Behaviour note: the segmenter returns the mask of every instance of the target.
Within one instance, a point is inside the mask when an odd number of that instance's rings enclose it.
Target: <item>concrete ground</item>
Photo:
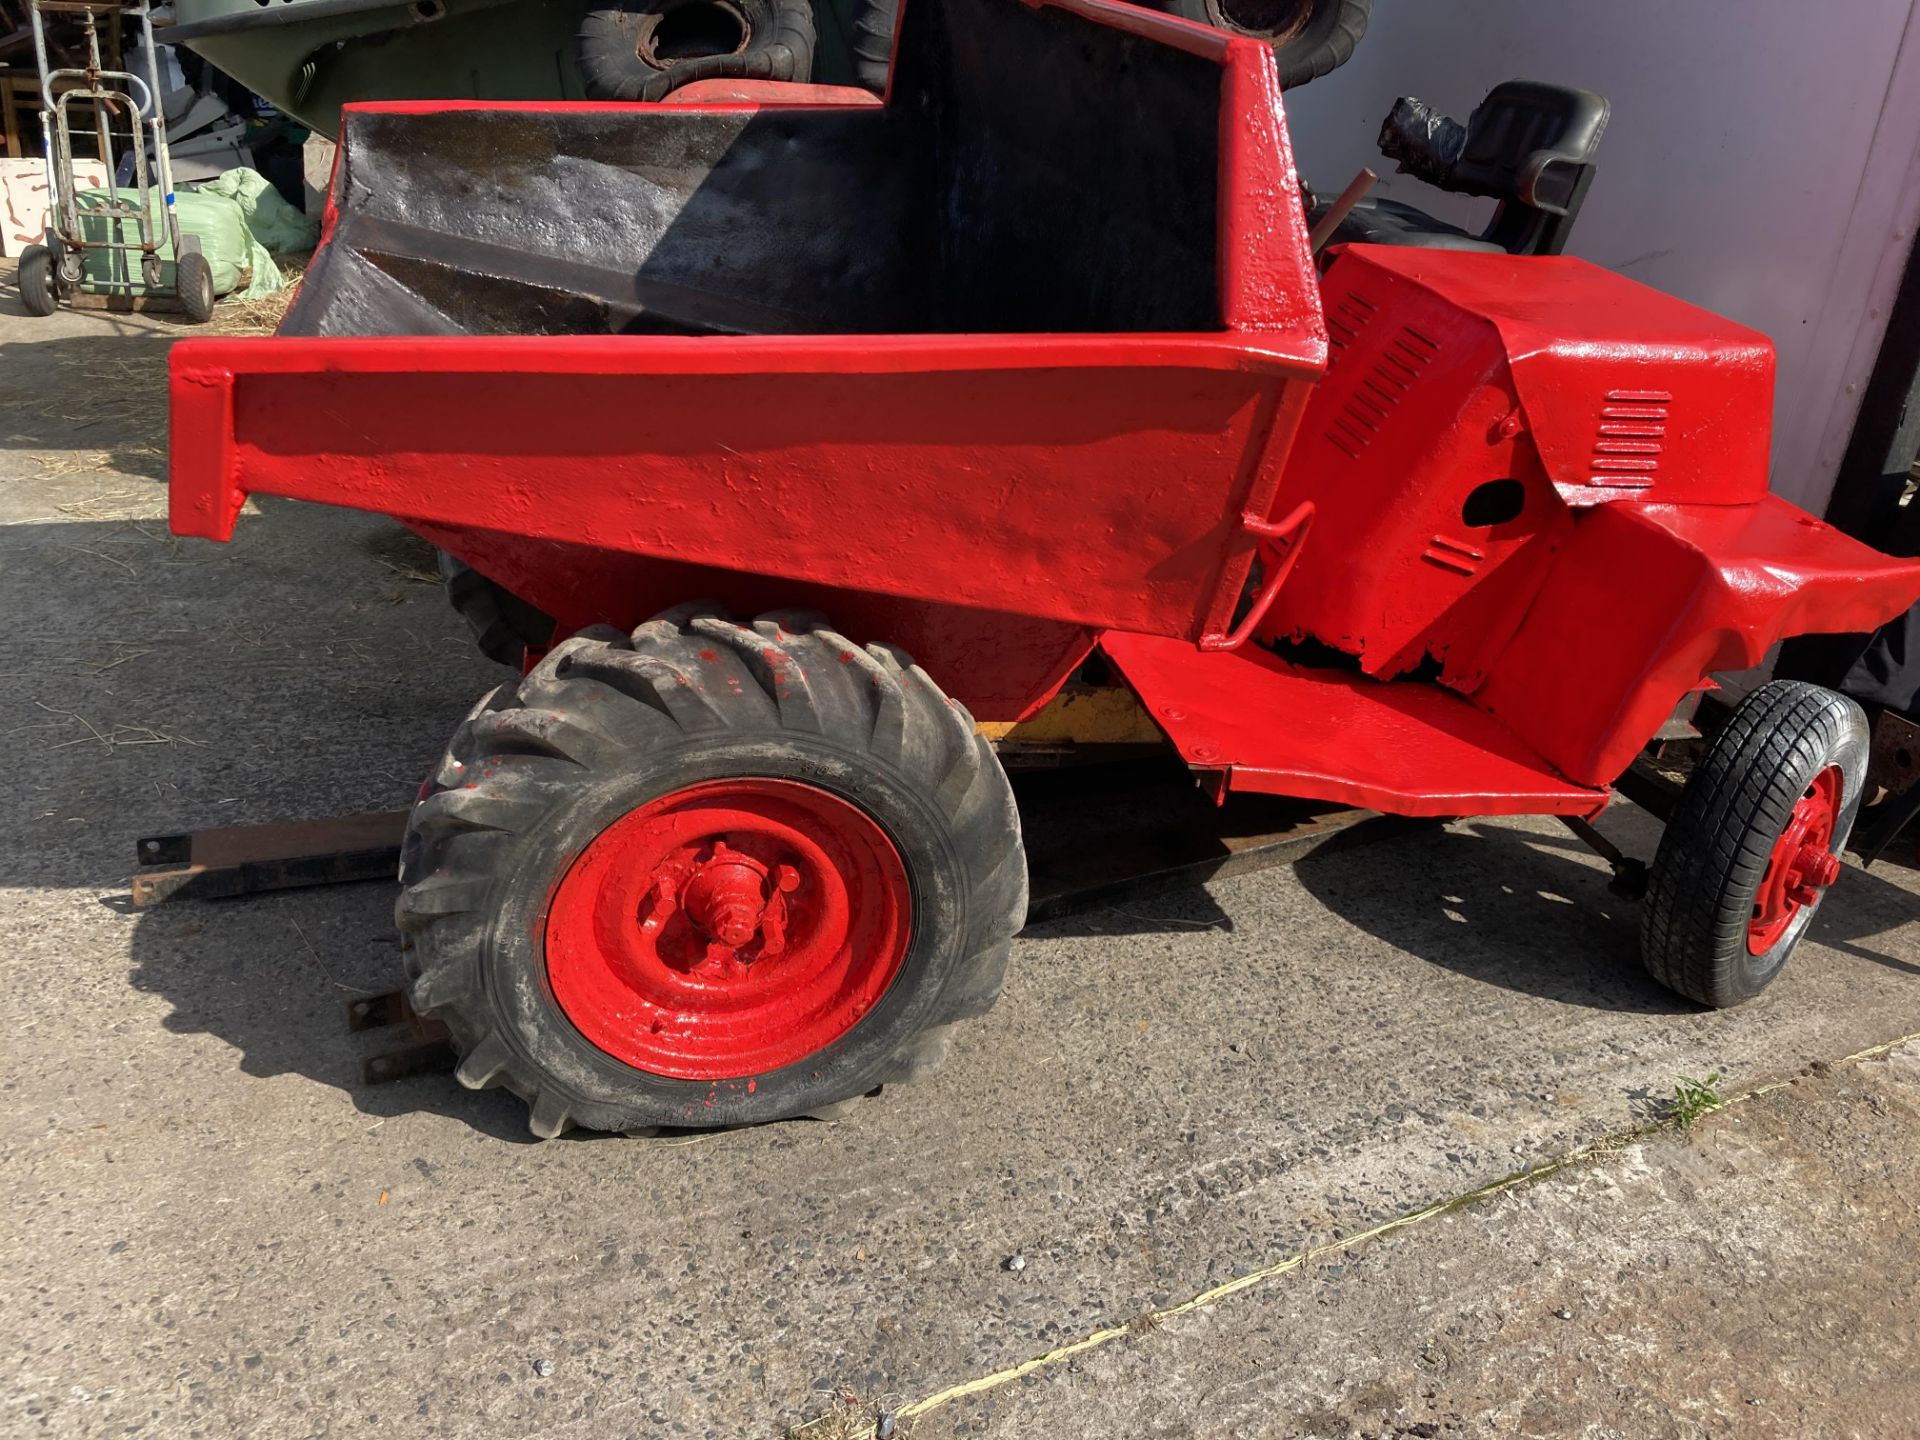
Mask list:
[[[1920,1031],[1920,886],[1910,870],[1848,871],[1787,975],[1754,1005],[1707,1014],[1659,990],[1638,969],[1632,908],[1607,895],[1604,870],[1554,825],[1474,822],[1315,855],[1297,868],[1145,897],[1035,929],[1019,944],[1006,997],[926,1084],[888,1091],[845,1120],[669,1140],[529,1139],[520,1102],[434,1076],[368,1089],[344,1003],[397,982],[390,886],[375,884],[130,913],[125,881],[136,836],[220,823],[317,816],[405,804],[469,702],[501,674],[475,654],[398,526],[369,517],[267,500],[228,547],[173,540],[164,528],[162,361],[179,329],[162,317],[26,317],[0,285],[0,775],[0,924],[13,956],[1,1006],[0,1436],[815,1436],[870,1434],[883,1411],[899,1434],[1022,1436],[1895,1436],[1920,1409],[1912,1214],[1920,1186],[1920,1055],[1845,1058]],[[1690,1135],[1629,1139],[1685,1076],[1719,1074],[1728,1093],[1802,1073],[1705,1121]],[[1337,1244],[1597,1141],[1581,1164],[1340,1249]],[[1644,851],[1652,826],[1626,809],[1608,827]]]

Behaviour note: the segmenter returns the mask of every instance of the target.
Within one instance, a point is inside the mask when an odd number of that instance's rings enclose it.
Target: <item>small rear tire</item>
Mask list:
[[[815,617],[779,614],[740,626],[711,606],[685,606],[624,635],[606,628],[562,642],[524,680],[493,692],[462,725],[408,823],[397,914],[414,1008],[447,1023],[467,1087],[505,1086],[529,1101],[533,1132],[549,1139],[574,1125],[615,1132],[732,1125],[838,1113],[833,1107],[936,1065],[955,1022],[986,1012],[1001,989],[1011,939],[1024,922],[1028,884],[1018,818],[1004,771],[969,719],[907,657],[885,646],[855,647]]]
[[[196,251],[188,251],[179,255],[176,266],[176,294],[185,314],[192,323],[203,324],[211,320],[217,301],[212,269],[204,254]]]
[[[58,298],[55,286],[55,260],[47,246],[35,244],[26,248],[19,259],[16,280],[23,305],[30,315],[43,318],[51,316],[58,310]]]
[[[1647,970],[1661,983],[1704,1005],[1722,1009],[1752,999],[1779,974],[1841,869],[1840,861],[1861,803],[1870,743],[1868,724],[1858,704],[1832,691],[1798,681],[1774,681],[1750,694],[1719,733],[1679,798],[1652,865],[1642,918],[1641,947]]]

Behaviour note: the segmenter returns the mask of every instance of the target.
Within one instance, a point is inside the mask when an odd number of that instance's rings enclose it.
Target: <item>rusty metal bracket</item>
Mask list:
[[[1892,800],[1907,796],[1920,787],[1920,725],[1895,710],[1881,710],[1873,720],[1867,778],[1869,800],[1874,799],[1876,791],[1883,791],[1885,799]]]
[[[1670,819],[1683,788],[1681,783],[1643,764],[1637,763],[1615,780],[1613,790],[1663,823]]]
[[[1649,883],[1649,868],[1646,862],[1629,856],[1586,820],[1576,816],[1562,815],[1560,819],[1572,833],[1609,864],[1613,877],[1608,886],[1610,892],[1624,899],[1638,901],[1645,897]]]
[[[268,891],[393,877],[408,812],[394,811],[285,824],[236,826],[138,840],[135,858],[140,868],[130,880],[132,901],[136,908],[147,908],[167,900],[225,898]]]
[[[386,1083],[421,1074],[451,1071],[458,1060],[448,1032],[442,1022],[415,1013],[405,992],[398,990],[354,1000],[347,1005],[348,1029],[358,1032],[393,1027],[405,1027],[402,1043],[366,1058],[362,1065],[362,1080],[368,1084]]]
[[[1920,814],[1920,725],[1893,710],[1883,710],[1874,718],[1867,776],[1866,800],[1870,806],[1849,845],[1870,866]]]

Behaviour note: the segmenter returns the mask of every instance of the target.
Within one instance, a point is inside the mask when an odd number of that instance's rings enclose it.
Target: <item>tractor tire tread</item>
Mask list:
[[[758,735],[823,734],[847,749],[860,748],[944,812],[955,853],[966,870],[969,930],[920,1031],[902,1036],[889,1056],[845,1095],[816,1096],[798,1115],[925,1075],[940,1063],[953,1023],[986,1013],[1002,989],[1011,940],[1024,924],[1028,895],[1014,798],[995,757],[963,708],[946,697],[920,668],[884,646],[859,650],[815,616],[782,612],[739,626],[715,606],[681,606],[624,634],[606,629],[560,642],[520,683],[501,686],[462,723],[414,812],[403,853],[398,917],[414,1009],[446,1024],[461,1059],[457,1078],[471,1088],[504,1087],[530,1102],[534,1133],[547,1137],[575,1124],[624,1133],[677,1123],[670,1113],[638,1113],[571,1090],[512,1042],[481,969],[489,888],[508,845],[571,791],[634,751],[678,744],[719,727]]]

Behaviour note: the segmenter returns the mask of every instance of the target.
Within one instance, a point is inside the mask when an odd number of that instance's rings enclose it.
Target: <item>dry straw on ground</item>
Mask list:
[[[282,257],[277,261],[290,284],[272,295],[251,299],[238,297],[225,300],[217,306],[208,328],[219,334],[240,336],[269,335],[276,329],[296,294],[309,257]]]

